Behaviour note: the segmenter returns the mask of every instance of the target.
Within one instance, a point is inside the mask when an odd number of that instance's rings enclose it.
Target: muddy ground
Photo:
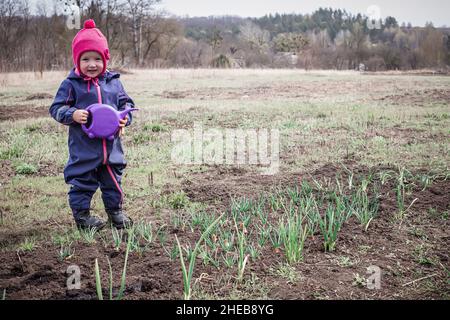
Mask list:
[[[323,250],[323,240],[319,234],[306,239],[304,261],[296,264],[283,273],[279,272],[285,264],[284,252],[266,244],[258,258],[249,262],[244,275],[244,282],[238,283],[235,278],[236,270],[222,265],[218,268],[196,261],[193,298],[296,299],[450,299],[449,221],[450,203],[450,177],[440,176],[425,188],[416,180],[405,202],[410,203],[417,198],[404,221],[395,221],[394,214],[398,211],[392,180],[382,186],[379,212],[366,233],[354,217],[345,224],[339,235],[336,251],[330,253]],[[63,221],[42,221],[18,230],[3,230],[0,234],[0,294],[4,293],[6,299],[97,299],[94,274],[94,260],[99,260],[105,297],[108,278],[108,258],[112,265],[115,295],[117,294],[125,253],[125,246],[116,251],[109,242],[97,237],[95,243],[89,245],[79,241],[73,243],[73,255],[63,260],[59,257],[60,248],[47,237],[38,241],[35,249],[31,251],[9,249],[20,244],[25,238],[65,230],[69,225],[70,217]],[[264,176],[247,167],[203,166],[202,170],[185,173],[180,179],[181,189],[191,201],[203,204],[212,212],[229,212],[231,199],[246,198],[254,199],[264,193],[314,179],[322,181],[334,181],[337,176],[344,180],[348,178],[348,172],[340,165],[329,163],[316,170],[297,172],[281,173],[271,176]],[[447,104],[450,100],[450,92],[446,87],[421,90],[400,86],[394,93],[384,91],[396,80],[383,80],[363,96],[358,93],[367,89],[364,84],[357,91],[353,81],[321,82],[319,91],[317,82],[274,86],[260,86],[245,88],[206,88],[191,90],[166,90],[156,95],[166,99],[224,99],[246,99],[279,97],[297,99],[302,101],[326,99],[328,95],[350,95],[357,100],[394,105],[412,105],[420,107],[434,103]],[[159,225],[167,224],[167,243],[164,247],[158,240],[141,253],[131,252],[128,263],[125,299],[181,299],[183,295],[182,275],[179,259],[171,260],[167,251],[175,244],[175,233],[182,243],[194,243],[200,236],[199,229],[193,232],[174,227],[168,217],[162,217]],[[1,105],[0,121],[4,123],[21,119],[48,117],[48,106],[42,106],[52,97],[43,93],[36,93],[21,100],[18,105]],[[367,138],[378,136],[395,139],[402,143],[449,139],[441,135],[434,135],[423,130],[391,127],[366,131]],[[350,155],[343,164],[355,174],[355,181],[368,175],[397,170],[395,166],[362,166]],[[378,266],[381,270],[381,290],[369,290],[360,280],[368,277],[367,270],[368,266]],[[81,271],[81,289],[67,290],[67,267],[77,264]],[[0,160],[0,184],[6,185],[16,173],[10,160]],[[51,163],[42,163],[35,176],[55,176],[61,173],[61,167]],[[176,128],[192,127],[192,122],[162,117],[161,124]],[[219,119],[217,123],[224,128],[236,127],[236,122]],[[208,109],[192,106],[186,112],[202,115]],[[300,146],[294,146],[282,161],[291,161]],[[430,172],[430,168],[421,168],[411,173],[416,176]],[[317,135],[334,135],[333,130],[317,129]],[[240,111],[238,117],[252,117],[248,112]],[[112,233],[107,228],[99,234],[106,237]],[[167,183],[163,189],[169,192],[175,187]],[[172,213],[181,216],[187,214],[181,209]],[[411,85],[420,87],[420,81],[416,80]],[[142,212],[149,217],[154,212]]]
[[[295,277],[290,280],[279,275],[274,271],[284,259],[282,251],[274,251],[269,244],[265,246],[259,259],[249,262],[243,283],[237,285],[232,279],[224,276],[223,270],[210,266],[204,266],[198,258],[193,278],[198,279],[195,292],[201,292],[204,297],[222,298],[237,294],[246,298],[297,299],[438,299],[447,298],[450,291],[448,269],[450,265],[448,248],[450,244],[449,221],[429,213],[430,207],[437,212],[449,211],[450,180],[438,179],[423,191],[421,186],[416,186],[407,200],[418,198],[414,205],[414,215],[409,215],[403,224],[393,223],[393,212],[397,211],[392,182],[382,187],[379,214],[372,222],[367,233],[353,218],[346,224],[340,234],[336,251],[331,253],[324,252],[320,234],[308,239],[305,245],[305,260],[295,265]],[[58,256],[59,248],[50,242],[41,243],[33,252],[11,251],[0,254],[0,287],[5,288],[9,299],[96,299],[94,272],[94,260],[98,257],[104,283],[108,280],[106,256],[111,260],[117,292],[124,259],[124,247],[117,251],[98,240],[96,244],[90,245],[78,243],[74,246],[74,256],[61,262]],[[301,173],[267,177],[254,175],[236,168],[226,169],[213,167],[184,181],[183,188],[192,201],[207,203],[216,208],[228,208],[232,197],[254,197],[277,186],[289,186],[304,180],[335,178],[337,173],[345,180],[347,173],[337,166],[330,164],[309,174]],[[150,249],[140,254],[134,252],[130,254],[125,295],[125,299],[181,299],[183,287],[179,259],[171,260],[161,244],[156,242]],[[367,267],[373,265],[380,267],[382,271],[382,289],[370,290],[354,281],[358,276],[366,277]],[[67,268],[74,264],[81,268],[82,287],[78,290],[66,290]],[[194,241],[198,235],[169,226],[168,241],[173,244],[174,233],[183,241]],[[363,168],[347,163],[347,167],[359,177],[395,168]],[[425,239],[426,243],[424,253],[432,262],[418,262],[413,249]],[[421,230],[414,229],[417,224]]]

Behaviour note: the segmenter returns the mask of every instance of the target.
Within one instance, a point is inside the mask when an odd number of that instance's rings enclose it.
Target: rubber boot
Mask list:
[[[133,223],[132,219],[127,216],[122,210],[123,209],[106,209],[106,211],[108,215],[108,223],[110,224],[117,229],[122,229],[130,227],[134,224]]]
[[[77,210],[72,212],[78,229],[93,229],[100,230],[105,226],[105,222],[98,218],[90,215],[90,210]]]

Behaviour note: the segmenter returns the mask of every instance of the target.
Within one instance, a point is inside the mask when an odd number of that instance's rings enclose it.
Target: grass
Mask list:
[[[354,265],[354,262],[351,261],[350,257],[344,256],[340,256],[339,258],[338,256],[337,264],[341,267],[350,267]]]
[[[243,198],[236,200],[237,199],[232,199],[232,208],[233,212],[240,213],[244,213],[249,212],[253,205],[251,200],[247,198]]]
[[[269,236],[271,243],[272,247],[276,253],[277,252],[280,251],[281,245],[282,247],[283,239],[282,234],[280,233],[278,228],[274,227],[275,228],[272,228]]]
[[[396,217],[397,219],[402,220],[405,216],[407,212],[417,200],[417,197],[410,203],[407,208],[406,197],[408,185],[407,184],[407,179],[411,177],[411,173],[403,167],[399,167],[398,171],[398,175],[396,181],[397,182],[396,187],[396,195],[398,210]]]
[[[273,211],[277,211],[281,206],[281,200],[278,195],[277,193],[272,193],[271,195],[270,193],[269,199],[272,212]]]
[[[269,224],[266,228],[265,223],[263,223],[263,226],[257,226],[259,236],[258,239],[258,245],[263,248],[270,238],[270,235],[272,227]]]
[[[282,239],[284,250],[285,255],[288,263],[291,264],[299,262],[303,260],[303,251],[306,238],[308,234],[308,227],[306,223],[304,223],[304,217],[300,215],[290,213],[287,219],[287,222],[281,222],[279,228],[279,233]]]
[[[234,224],[238,239],[237,241],[238,243],[238,268],[237,281],[240,282],[242,281],[246,265],[248,261],[249,256],[246,252],[246,241],[247,243],[246,236],[246,231],[245,226],[246,225],[242,224],[238,227],[238,225],[236,219],[234,219]]]
[[[352,212],[358,219],[360,223],[363,227],[366,232],[370,223],[374,219],[378,212],[378,206],[379,208],[378,199],[379,195],[378,188],[374,185],[374,194],[371,198],[368,193],[369,192],[368,188],[369,186],[370,180],[363,179],[360,188],[358,188],[353,196],[352,201]]]
[[[448,172],[449,146],[445,139],[450,123],[448,106],[429,101],[422,108],[407,102],[394,105],[388,101],[379,102],[380,97],[414,89],[413,81],[417,81],[423,90],[448,87],[449,77],[391,77],[379,76],[363,77],[353,74],[309,72],[294,70],[136,70],[134,74],[121,76],[127,90],[141,109],[123,138],[128,164],[123,184],[126,195],[127,210],[133,218],[155,218],[158,223],[141,229],[138,225],[130,252],[141,252],[159,241],[174,259],[178,258],[178,245],[167,239],[174,225],[184,232],[203,233],[216,218],[206,206],[219,209],[214,203],[209,203],[201,210],[191,211],[196,197],[189,199],[182,181],[186,178],[193,179],[209,171],[211,167],[177,166],[170,159],[172,129],[191,128],[194,121],[201,121],[206,127],[267,128],[282,128],[281,174],[300,171],[311,172],[328,163],[337,163],[345,160],[369,167],[396,164],[411,171],[426,166],[431,172],[417,179],[421,189],[427,190],[434,183],[443,179],[437,172]],[[237,269],[247,255],[257,264],[264,260],[263,250],[271,247],[284,255],[279,257],[285,261],[287,252],[294,257],[300,246],[303,232],[307,227],[306,244],[320,232],[326,251],[339,247],[339,233],[343,225],[338,223],[338,205],[353,205],[353,215],[367,232],[371,231],[376,214],[372,182],[364,188],[356,173],[350,173],[341,185],[342,193],[336,192],[341,202],[337,204],[332,196],[321,199],[335,181],[316,180],[309,186],[304,178],[300,184],[281,188],[256,200],[245,198],[236,199],[235,213],[240,233],[246,228],[244,254],[240,255],[239,246],[243,238],[235,231],[232,223],[217,231],[217,242],[211,237],[206,238],[198,252],[204,262],[214,266],[214,260],[235,279]],[[7,174],[1,182],[0,210],[4,215],[0,231],[32,228],[38,223],[53,221],[65,226],[72,222],[67,205],[67,188],[61,174],[67,158],[67,129],[48,117],[3,121],[0,131],[0,161]],[[33,74],[8,75],[8,81],[0,88],[4,105],[22,105],[24,96],[37,92],[54,93],[64,73],[46,73],[43,80],[33,81]],[[389,195],[394,198],[404,220],[408,212],[415,212],[410,191],[411,178],[405,170],[403,179],[399,179],[399,170],[380,174],[381,187],[396,185]],[[298,208],[304,229],[295,236],[295,220],[283,211],[283,205],[288,206],[290,200]],[[163,91],[190,91],[199,93],[186,99],[171,99],[160,96]],[[86,238],[80,234],[77,241],[74,235],[52,239],[58,249]],[[448,222],[448,211],[437,208],[429,211],[430,217]],[[296,97],[291,94],[300,83],[307,97]],[[97,192],[92,203],[96,210],[102,208],[101,199]],[[116,251],[123,244],[122,237],[111,237]],[[277,93],[272,95],[255,94],[263,86]],[[221,97],[220,87],[227,92],[236,92],[236,96]],[[237,288],[246,283],[250,273],[247,265],[245,276]],[[361,249],[361,254],[378,250],[375,246]],[[342,92],[342,80],[352,89]],[[249,91],[249,99],[242,99],[242,90]],[[93,244],[95,238],[88,236],[87,242]],[[219,92],[212,98],[205,98],[213,92]],[[330,203],[334,213],[326,211]],[[290,86],[294,90],[279,90]],[[280,223],[284,225],[284,231],[280,231]],[[342,220],[349,218],[343,213]],[[43,101],[41,108],[49,102]]]
[[[86,229],[80,230],[80,233],[82,241],[90,245],[94,244],[96,242],[95,237],[97,233],[97,230],[94,228],[90,228]]]
[[[302,200],[299,206],[300,213],[306,218],[307,223],[307,227],[310,233],[310,235],[314,235],[319,225],[320,218],[320,214],[317,202],[314,196],[306,189],[306,193],[302,196]]]
[[[157,235],[157,237],[162,246],[164,246],[166,244],[167,240],[167,225],[163,224],[158,228],[156,233]]]
[[[4,227],[14,229],[18,227],[32,226],[40,221],[46,221],[49,219],[56,219],[62,222],[70,222],[72,218],[67,213],[63,208],[67,206],[67,191],[63,180],[59,177],[45,177],[16,175],[10,183],[2,187],[2,191],[0,194],[0,206],[2,209],[7,208],[12,213],[4,217]]]
[[[419,227],[415,226],[414,226],[407,232],[414,236],[423,240],[428,240],[428,237],[424,231],[424,230]]]
[[[135,231],[133,227],[127,230],[127,235],[128,239],[127,242],[127,246],[125,254],[124,264],[122,272],[119,291],[117,295],[116,300],[120,300],[123,298],[125,289],[126,281],[126,274],[127,270],[128,260],[129,253],[132,247],[133,242],[135,238]],[[97,296],[99,300],[103,300],[102,281],[101,282],[100,269],[98,264],[98,260],[96,257],[94,265],[94,271],[96,288]],[[113,278],[111,265],[109,259],[107,258],[109,269],[109,299],[113,301]]]
[[[75,251],[76,250],[72,249],[72,242],[68,242],[70,243],[61,243],[60,246],[59,254],[58,256],[60,261],[65,261],[63,260],[69,259],[74,255]]]
[[[222,233],[218,240],[220,246],[223,251],[228,252],[232,251],[234,247],[235,241],[235,233],[232,232],[227,230],[228,231],[222,231]]]
[[[160,123],[153,123],[151,124],[145,124],[143,128],[145,130],[155,132],[163,132],[168,130],[166,126]]]
[[[272,274],[279,276],[287,280],[287,283],[294,284],[301,278],[295,268],[289,264],[278,263],[280,264],[276,267],[273,267],[269,268],[269,272]]]
[[[52,243],[56,245],[56,246],[60,246],[70,242],[70,235],[66,234],[55,234],[51,236]]]
[[[122,242],[123,236],[123,231],[115,228],[111,228],[111,232],[113,241],[113,246],[116,251],[120,250],[121,245],[123,241]]]
[[[29,252],[33,251],[36,247],[36,240],[33,238],[28,238],[28,237],[19,245],[18,250],[25,252]]]
[[[222,257],[224,265],[228,268],[232,268],[235,264],[237,259],[236,258],[236,254],[235,256],[234,252],[230,253],[229,252],[225,252],[225,255],[222,254]]]
[[[446,211],[439,212],[439,210],[433,207],[429,207],[427,211],[428,214],[431,218],[436,219],[448,220],[449,216],[449,210],[444,210]]]
[[[100,274],[97,257],[95,260],[94,269],[95,274],[96,288],[97,296],[99,300],[103,300],[103,296],[101,282]]]
[[[362,288],[366,286],[367,285],[367,281],[364,277],[357,273],[355,275],[354,273],[354,278],[352,284],[354,286],[362,287]]]
[[[202,247],[200,247],[198,257],[203,260],[203,265],[208,266],[206,265],[211,265],[218,269],[219,269],[220,264],[218,260],[218,259],[211,254],[206,246]]]
[[[259,258],[260,254],[260,248],[262,247],[261,245],[259,249],[257,246],[253,245],[249,245],[247,248],[247,252],[248,252],[250,258],[254,261],[255,261]]]
[[[191,296],[191,286],[193,271],[194,271],[195,261],[200,245],[203,241],[210,233],[216,225],[222,218],[223,214],[212,222],[209,226],[202,234],[200,238],[197,242],[194,249],[188,257],[188,269],[186,266],[181,245],[176,234],[175,233],[175,238],[177,243],[180,256],[181,265],[183,278],[184,294],[184,300],[190,300]]]
[[[187,207],[189,203],[189,199],[186,194],[182,191],[178,192],[173,193],[171,196],[170,196],[168,201],[170,205],[173,209],[181,209]]]
[[[420,176],[420,181],[423,187],[422,191],[425,191],[429,185],[430,186],[432,184],[435,178],[435,176],[426,174],[424,174]]]
[[[421,265],[435,265],[436,263],[435,259],[434,259],[430,253],[430,248],[424,244],[423,243],[416,246],[412,254],[414,258],[415,261]]]
[[[336,246],[337,241],[339,232],[341,230],[342,226],[345,221],[344,211],[340,208],[333,205],[329,204],[327,208],[324,216],[319,219],[319,225],[324,241],[323,243],[325,251],[334,251]]]
[[[403,168],[399,168],[399,172],[397,180],[396,195],[398,207],[398,217],[402,219],[404,215],[406,210],[405,209],[405,192],[406,194],[405,188],[406,190],[405,183],[405,169]]]
[[[37,168],[33,165],[25,163],[22,163],[17,166],[15,171],[16,171],[17,174],[24,174],[24,175],[37,173]]]
[[[175,242],[169,252],[166,247],[163,247],[165,251],[169,257],[171,261],[175,261],[179,256],[179,252],[180,252],[178,247],[176,243]]]
[[[269,299],[270,286],[264,278],[260,278],[256,273],[253,272],[240,283],[233,283],[234,277],[226,274],[220,274],[215,280],[217,288],[229,288],[230,291],[224,296],[219,290],[215,291],[208,290],[208,283],[206,286],[200,281],[194,284],[193,299],[200,300],[221,300],[225,299],[230,300],[265,300]]]
[[[143,132],[139,132],[133,136],[132,142],[135,144],[139,145],[144,144],[150,141],[151,140],[151,136]]]
[[[136,234],[142,238],[145,242],[146,246],[150,246],[154,241],[153,224],[150,222],[139,222],[136,226]]]

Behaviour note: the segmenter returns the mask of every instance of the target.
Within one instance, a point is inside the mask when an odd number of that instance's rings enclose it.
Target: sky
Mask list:
[[[243,17],[260,17],[270,13],[299,13],[304,14],[311,13],[320,7],[331,7],[335,9],[344,9],[353,14],[361,13],[367,16],[376,16],[378,12],[382,19],[388,16],[394,16],[400,24],[411,22],[413,26],[424,26],[426,22],[431,22],[437,27],[445,26],[450,27],[450,0],[161,0],[159,7],[174,15],[183,16],[237,15]],[[39,2],[43,1],[50,5],[54,0],[29,0],[32,6]],[[367,10],[370,8],[375,8],[375,10]]]
[[[320,7],[328,7],[344,9],[353,14],[360,13],[367,15],[375,15],[378,11],[381,17],[394,16],[400,23],[405,22],[410,22],[415,26],[424,26],[426,22],[432,21],[434,25],[438,27],[446,25],[450,27],[450,0],[162,0],[161,7],[176,15],[202,16],[219,15],[236,15],[244,17],[260,17],[270,13],[300,13],[302,14],[311,13]],[[373,6],[378,9],[367,11]]]

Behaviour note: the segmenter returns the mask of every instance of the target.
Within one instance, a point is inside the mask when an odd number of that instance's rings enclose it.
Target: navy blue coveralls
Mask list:
[[[68,144],[69,148],[69,158],[64,170],[64,178],[66,183],[71,185],[68,195],[71,209],[75,212],[82,210],[90,209],[91,200],[98,187],[100,187],[105,208],[113,210],[122,209],[123,195],[121,184],[121,177],[126,165],[120,137],[116,136],[114,140],[110,140],[98,138],[90,139],[82,129],[80,124],[75,122],[72,117],[73,113],[78,109],[84,109],[95,103],[102,103],[107,104],[118,110],[123,110],[128,105],[134,108],[134,102],[126,93],[119,79],[120,74],[108,71],[94,79],[80,76],[74,68],[60,86],[53,102],[49,109],[50,114],[56,121],[69,126]],[[129,112],[127,126],[132,123],[132,116]]]

